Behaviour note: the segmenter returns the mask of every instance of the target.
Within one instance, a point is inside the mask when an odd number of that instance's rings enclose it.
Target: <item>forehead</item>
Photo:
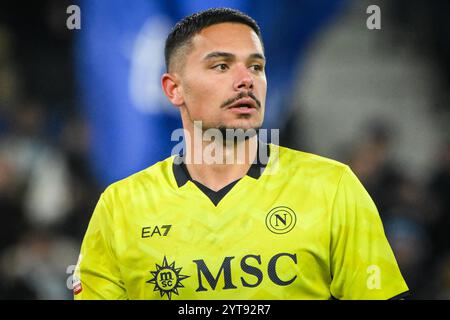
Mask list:
[[[212,51],[223,51],[238,54],[246,54],[259,53],[263,54],[262,44],[258,36],[252,28],[242,23],[219,23],[221,24],[216,24],[203,29],[203,30],[193,37],[192,43],[194,49],[192,53],[195,54],[205,54]]]

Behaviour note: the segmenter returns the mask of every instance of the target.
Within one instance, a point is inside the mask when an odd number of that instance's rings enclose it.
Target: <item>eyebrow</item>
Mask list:
[[[227,52],[216,51],[208,54],[204,57],[204,60],[208,60],[216,58],[223,58],[227,60],[233,60],[235,57],[235,55],[231,53]],[[260,59],[265,61],[265,56],[259,53],[254,53],[249,56],[250,59]]]

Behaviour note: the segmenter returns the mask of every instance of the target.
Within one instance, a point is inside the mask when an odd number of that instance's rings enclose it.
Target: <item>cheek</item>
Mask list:
[[[260,80],[259,80],[258,84],[259,92],[259,98],[262,104],[265,105],[266,96],[267,90],[267,83],[265,78]]]
[[[192,113],[211,113],[220,106],[223,101],[219,98],[220,96],[219,92],[220,92],[221,87],[219,82],[217,86],[212,84],[212,79],[205,79],[201,77],[197,77],[196,79],[191,79],[190,81],[186,81],[183,86],[184,88],[184,98],[187,106]]]

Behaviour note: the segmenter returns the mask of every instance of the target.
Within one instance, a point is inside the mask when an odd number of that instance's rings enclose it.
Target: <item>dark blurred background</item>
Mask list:
[[[450,299],[450,40],[450,1],[390,0],[214,1],[202,2],[141,0],[90,1],[43,0],[39,1],[1,1],[0,9],[0,299],[71,299],[70,278],[88,222],[100,194],[107,185],[169,156],[174,143],[170,141],[171,130],[181,126],[176,113],[168,105],[159,89],[159,77],[163,70],[162,47],[171,25],[187,14],[213,6],[229,6],[244,10],[261,24],[268,60],[268,79],[269,85],[265,128],[280,128],[280,144],[339,160],[351,166],[377,204],[389,240],[414,299]],[[381,8],[381,30],[368,30],[366,8],[373,3]],[[66,23],[70,14],[65,11],[73,3],[81,9],[81,30],[68,30]]]

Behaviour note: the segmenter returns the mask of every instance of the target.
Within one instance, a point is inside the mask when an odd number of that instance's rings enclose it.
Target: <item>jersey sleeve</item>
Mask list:
[[[104,194],[103,193],[97,204],[90,221],[82,243],[80,255],[75,270],[73,278],[74,300],[115,299],[127,299],[126,291],[121,278],[119,266],[114,254],[112,217],[106,203]]]
[[[331,233],[330,260],[332,281],[330,290],[333,297],[337,299],[362,299],[366,300],[379,299],[390,299],[408,294],[408,288],[402,276],[392,250],[385,235],[383,226],[377,208],[369,195],[361,183],[348,166],[346,166],[341,177],[335,196],[333,204],[331,222]]]

